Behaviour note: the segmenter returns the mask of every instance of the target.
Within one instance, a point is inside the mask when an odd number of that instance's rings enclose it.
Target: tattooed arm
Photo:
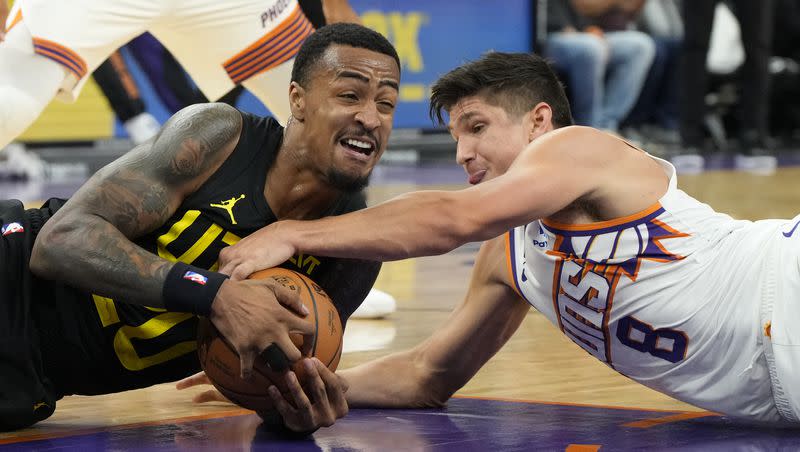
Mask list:
[[[242,118],[238,111],[224,104],[200,104],[182,110],[170,119],[152,143],[138,147],[94,175],[44,226],[36,239],[30,262],[31,271],[41,277],[60,280],[96,294],[152,307],[163,307],[163,286],[173,263],[148,252],[131,241],[163,224],[177,209],[186,196],[199,188],[233,151],[241,134]],[[271,279],[253,281],[224,281],[212,302],[209,318],[240,355],[242,376],[249,376],[255,357],[272,343],[277,344],[292,362],[299,359],[302,353],[291,341],[289,333],[312,334],[313,327],[282,306],[300,312],[302,304],[290,291]]]
[[[176,210],[185,197],[196,190],[224,161],[236,146],[242,128],[242,118],[238,111],[224,104],[204,104],[189,107],[175,114],[165,125],[155,139],[136,148],[98,172],[45,224],[35,242],[30,263],[31,270],[40,277],[62,280],[87,291],[133,303],[163,306],[162,287],[172,263],[137,246],[132,240],[161,226]]]

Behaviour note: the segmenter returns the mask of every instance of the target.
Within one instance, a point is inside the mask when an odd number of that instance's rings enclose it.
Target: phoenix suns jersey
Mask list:
[[[200,370],[196,353],[197,317],[189,313],[167,312],[163,309],[150,308],[79,291],[63,285],[50,285],[51,289],[37,297],[38,313],[46,371],[63,393],[96,394],[120,391],[178,379]],[[217,259],[221,249],[277,220],[264,196],[267,173],[282,143],[283,129],[274,119],[243,114],[243,126],[239,142],[227,160],[199,189],[188,197],[164,225],[135,241],[140,246],[169,261],[178,261],[217,271]],[[379,264],[363,266],[363,261],[297,255],[284,266],[302,272],[320,284],[332,297],[344,322],[367,293],[379,270]],[[369,272],[357,292],[364,295],[358,299],[343,299],[337,296],[343,283],[337,279],[349,280],[347,272]],[[336,215],[366,207],[363,193],[342,196],[323,215]]]
[[[770,219],[760,222],[740,221],[718,212],[677,189],[673,165],[657,158],[670,177],[668,190],[659,201],[645,210],[624,218],[589,224],[559,224],[544,220],[518,227],[508,232],[508,262],[514,289],[581,348],[620,373],[647,386],[694,405],[730,415],[765,420],[780,420],[772,395],[769,371],[764,355],[763,334],[759,316],[766,267],[776,246],[771,239],[782,222]]]

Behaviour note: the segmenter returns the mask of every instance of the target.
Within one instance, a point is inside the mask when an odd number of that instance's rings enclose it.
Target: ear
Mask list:
[[[554,129],[552,122],[552,109],[549,104],[539,101],[527,115],[528,136],[529,142],[541,135]]]
[[[289,97],[291,113],[292,117],[300,122],[304,122],[305,112],[305,98],[306,94],[305,89],[296,82],[292,81],[290,85],[289,90]]]

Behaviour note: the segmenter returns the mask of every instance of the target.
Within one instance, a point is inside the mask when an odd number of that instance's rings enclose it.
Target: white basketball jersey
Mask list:
[[[768,238],[782,222],[769,220],[761,222],[740,221],[719,213],[677,189],[673,165],[656,158],[670,175],[669,189],[657,203],[642,212],[619,219],[583,225],[568,225],[539,220],[514,229],[508,233],[508,259],[515,289],[580,347],[622,374],[652,388],[700,407],[730,415],[765,420],[780,420],[772,396],[769,373],[764,356],[759,311],[761,296],[761,268],[770,249]]]

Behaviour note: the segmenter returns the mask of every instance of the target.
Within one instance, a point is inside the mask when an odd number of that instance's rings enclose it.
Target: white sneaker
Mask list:
[[[678,174],[698,174],[704,172],[705,160],[702,155],[694,153],[686,153],[675,155],[670,159]]]
[[[161,125],[152,114],[144,112],[134,117],[123,123],[123,126],[132,141],[137,145],[145,142],[154,136],[159,132]]]
[[[11,179],[32,180],[40,180],[45,178],[47,168],[47,164],[39,158],[37,154],[27,151],[23,145],[19,143],[11,143],[5,149],[2,154],[3,159],[0,163],[0,173],[5,178]]]
[[[376,289],[372,289],[363,302],[353,313],[350,317],[352,319],[376,319],[383,318],[396,311],[396,301],[394,297],[387,293]]]
[[[771,175],[775,173],[777,168],[777,157],[770,155],[748,155],[736,154],[734,161],[736,169],[759,175]]]

